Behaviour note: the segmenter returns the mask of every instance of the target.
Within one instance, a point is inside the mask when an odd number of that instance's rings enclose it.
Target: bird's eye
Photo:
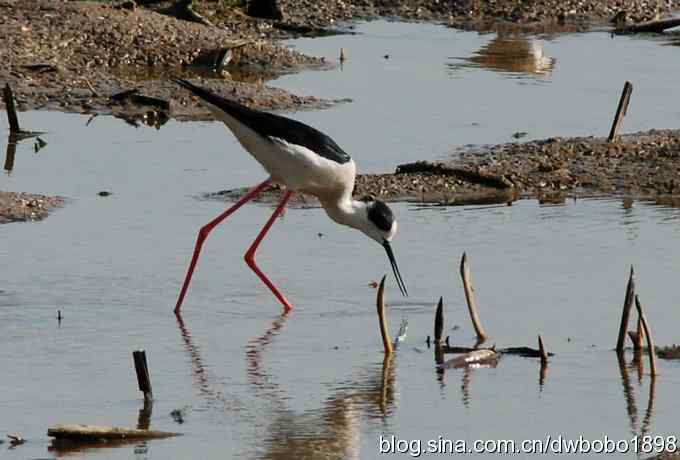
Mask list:
[[[375,201],[375,196],[371,194],[367,195],[366,195],[361,198],[360,201],[365,202],[370,202]]]

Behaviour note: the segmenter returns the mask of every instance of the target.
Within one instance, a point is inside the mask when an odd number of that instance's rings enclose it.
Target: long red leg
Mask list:
[[[180,315],[181,306],[189,286],[196,264],[198,260],[203,243],[211,231],[219,224],[237,210],[244,204],[254,198],[270,185],[272,180],[268,179],[251,190],[231,207],[204,226],[199,231],[192,258],[181,290],[174,310],[175,314]]]
[[[257,275],[278,299],[284,307],[284,312],[292,311],[292,306],[285,297],[262,272],[257,266],[254,259],[255,253],[258,247],[278,216],[282,213],[293,192],[291,191],[286,191],[278,206],[258,235],[255,240],[246,253],[244,257],[245,260],[248,265]]]

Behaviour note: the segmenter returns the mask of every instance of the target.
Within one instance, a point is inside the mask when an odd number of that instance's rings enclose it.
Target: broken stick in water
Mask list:
[[[467,303],[471,319],[477,335],[477,343],[478,345],[484,342],[488,338],[480,322],[476,306],[476,302],[473,289],[470,280],[470,270],[466,254],[464,251],[460,265],[460,272],[462,279]]]
[[[656,366],[656,356],[655,349],[650,329],[645,316],[644,311],[637,295],[635,295],[635,301],[638,312],[647,341],[648,351],[650,362],[650,373],[653,379],[657,375]]]
[[[621,320],[616,349],[617,353],[623,353],[625,342],[625,337],[628,325],[634,297],[635,290],[634,273],[633,265],[631,266],[629,280],[627,285]]]
[[[444,323],[443,312],[443,297],[440,297],[436,310],[434,326],[434,346],[442,346],[442,339]]]
[[[631,340],[635,352],[642,350],[644,343],[644,333],[642,329],[641,322],[640,318],[638,317],[637,327],[637,331],[628,331],[628,335]]]
[[[133,352],[133,358],[138,382],[139,390],[143,392],[145,400],[153,401],[153,394],[145,351],[143,350],[138,350]]]
[[[630,82],[626,81],[620,98],[615,116],[610,132],[608,139],[608,142],[613,142],[616,138],[618,134],[619,129],[627,112],[631,94],[633,89],[633,85]]]
[[[377,295],[377,302],[376,302],[379,321],[379,325],[385,353],[389,355],[393,353],[393,347],[390,338],[385,314],[384,293],[384,287],[386,278],[386,274],[382,279],[379,285]]]
[[[538,338],[538,343],[540,356],[540,360],[542,365],[547,365],[548,361],[548,355],[545,349],[543,341],[541,336],[539,333]]]

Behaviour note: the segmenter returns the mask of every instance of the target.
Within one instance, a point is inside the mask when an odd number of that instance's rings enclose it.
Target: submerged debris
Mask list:
[[[657,346],[656,351],[657,355],[661,358],[671,360],[680,359],[680,345],[674,345],[662,347]]]

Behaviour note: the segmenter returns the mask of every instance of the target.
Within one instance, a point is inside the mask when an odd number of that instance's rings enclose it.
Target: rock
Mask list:
[[[283,11],[277,0],[251,0],[246,13],[252,17],[256,17],[265,19],[282,20],[284,16]]]

